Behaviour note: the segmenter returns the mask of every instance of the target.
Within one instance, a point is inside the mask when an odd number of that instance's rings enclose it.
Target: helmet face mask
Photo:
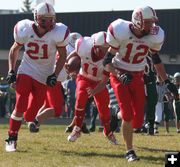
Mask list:
[[[55,11],[52,5],[51,5],[47,3],[39,3],[41,4],[37,5],[34,11],[34,20],[37,27],[40,27],[46,30],[46,31],[50,31],[51,30],[55,27],[56,19]]]
[[[155,23],[159,20],[158,19],[156,15],[156,12],[150,7],[148,6],[144,6],[146,7],[141,7],[134,10],[132,14],[132,22],[135,28],[146,33],[148,33],[152,30],[151,29],[155,27]]]
[[[37,16],[37,22],[40,27],[49,31],[53,29],[55,25],[56,22],[55,19],[56,21],[55,17],[49,17],[41,16]]]

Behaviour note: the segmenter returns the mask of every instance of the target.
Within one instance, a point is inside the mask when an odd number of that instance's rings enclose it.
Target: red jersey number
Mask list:
[[[141,63],[144,59],[148,52],[149,47],[145,45],[143,45],[141,44],[136,47],[136,51],[137,51],[135,55],[132,56],[132,62],[130,58],[130,57],[133,47],[133,43],[129,43],[129,45],[128,43],[126,47],[127,49],[125,56],[121,59],[124,61],[128,63],[136,64]]]
[[[41,48],[40,47],[37,43],[30,42],[30,43],[27,44],[27,45],[29,48],[30,49],[26,51],[27,54],[30,58],[35,60],[36,59],[48,59],[48,53],[47,55],[48,51],[47,52],[48,48],[48,45],[46,44],[42,45]],[[43,55],[42,53],[42,57],[40,57],[38,56],[39,52],[40,49],[42,49]]]

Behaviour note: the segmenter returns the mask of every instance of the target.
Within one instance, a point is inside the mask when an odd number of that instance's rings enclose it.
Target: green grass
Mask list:
[[[108,142],[101,132],[96,132],[89,135],[82,134],[81,138],[78,139],[75,143],[71,143],[67,141],[68,134],[64,133],[65,126],[46,125],[42,125],[39,134],[34,134],[30,133],[24,124],[21,129],[19,135],[18,146],[17,152],[9,153],[4,152],[4,140],[7,136],[8,125],[0,125],[0,167],[163,167],[165,163],[165,152],[170,151],[180,151],[180,134],[177,134],[175,128],[170,128],[170,134],[166,135],[165,134],[164,128],[160,128],[160,134],[153,136],[148,136],[140,134],[134,134],[134,138],[135,148],[137,153],[141,159],[140,161],[129,163],[124,159],[125,148],[121,133],[117,133],[115,134],[120,144],[116,146],[109,144]]]

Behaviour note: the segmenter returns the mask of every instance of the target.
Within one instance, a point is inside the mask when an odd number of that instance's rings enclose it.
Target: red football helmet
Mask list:
[[[56,16],[55,11],[52,5],[47,3],[41,3],[37,5],[34,11],[34,19],[36,26],[38,26],[48,31],[52,30],[54,28],[56,21]]]
[[[150,32],[153,27],[155,27],[155,24],[158,20],[158,16],[157,18],[156,13],[154,9],[148,6],[144,6],[146,7],[140,7],[135,9],[132,14],[132,22],[135,28],[141,31]]]

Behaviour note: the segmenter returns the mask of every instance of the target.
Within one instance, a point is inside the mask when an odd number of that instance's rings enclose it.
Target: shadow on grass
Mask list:
[[[146,156],[140,156],[140,159],[148,162],[148,163],[157,164],[163,164],[165,162],[165,158],[164,157],[160,157]]]
[[[114,158],[118,158],[125,159],[124,154],[119,154],[119,155],[111,153],[105,153],[89,152],[81,152],[71,151],[61,150],[60,152],[66,156],[73,156],[71,155],[86,157],[101,157]],[[163,164],[164,160],[164,158],[162,157],[145,156],[144,156],[139,156],[140,160],[144,161],[148,161],[148,163],[155,164]]]
[[[117,158],[124,158],[124,154],[118,154],[120,155],[109,153],[104,153],[90,152],[79,152],[73,151],[61,150],[60,152],[65,155],[68,156],[73,155],[87,157],[94,157],[92,156],[97,157],[102,157]]]
[[[175,135],[168,133],[169,134],[164,133],[166,134],[161,134],[157,133],[159,134],[149,135],[145,133],[134,133],[136,134],[143,135],[141,136],[154,137],[171,137]]]
[[[173,150],[161,149],[155,148],[141,147],[136,147],[140,150],[145,150],[149,152],[164,152],[162,153],[169,152],[179,152],[179,150]]]
[[[89,152],[76,151],[70,150],[72,151],[64,150],[58,150],[60,149],[56,150],[56,153],[60,155],[66,156],[70,157],[68,156],[83,157],[87,158],[90,157],[88,158],[97,157],[103,157],[117,159],[123,159],[125,160],[124,154],[120,153],[119,154],[111,153],[105,153],[107,152],[102,153],[92,152],[93,151]],[[144,161],[149,164],[160,164],[162,165],[165,161],[164,157],[145,156],[139,156],[140,160],[143,161]],[[31,153],[30,148],[29,150],[23,149],[25,150],[21,149],[23,150],[17,150],[18,153],[22,154],[27,153],[25,154]],[[143,150],[151,151],[156,149],[143,148],[140,148],[141,150],[145,149]],[[49,153],[46,151],[50,149],[47,149],[42,152],[39,153]],[[162,151],[164,150],[159,150]],[[156,151],[158,151],[157,149]]]

